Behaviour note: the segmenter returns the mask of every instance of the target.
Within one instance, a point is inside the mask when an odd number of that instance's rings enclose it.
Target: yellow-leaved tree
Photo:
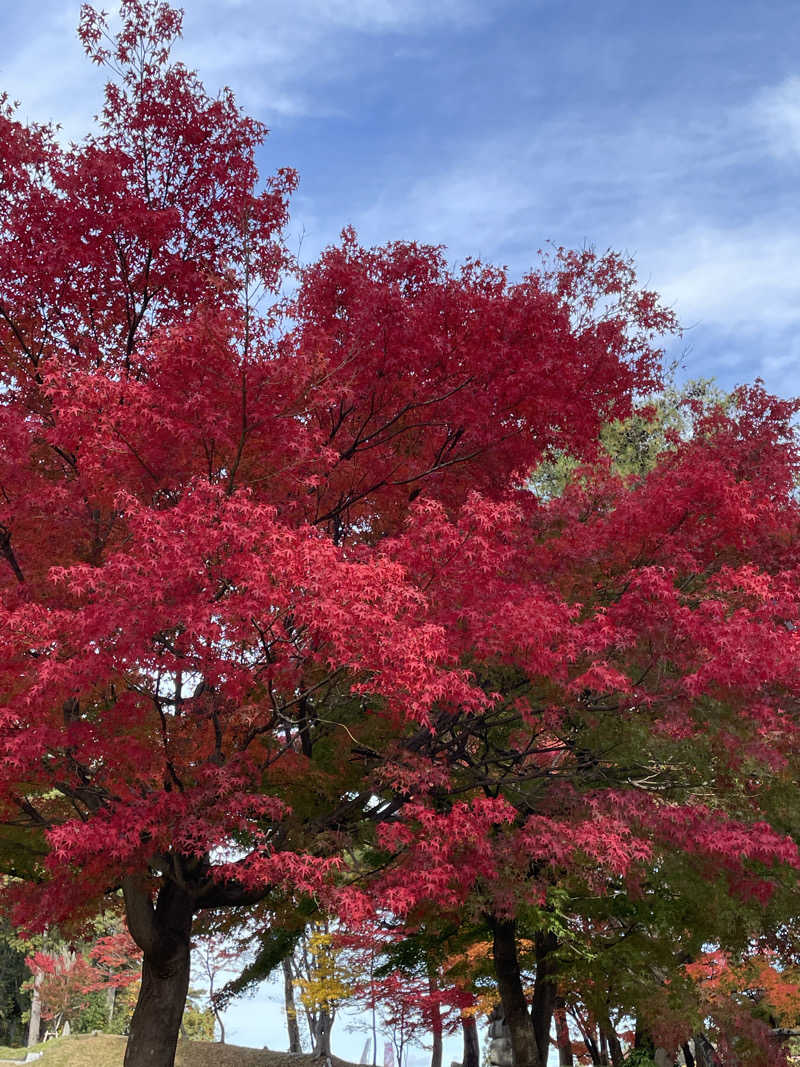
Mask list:
[[[330,1034],[339,1006],[353,995],[354,987],[352,977],[344,956],[327,921],[311,924],[296,946],[292,961],[294,973],[294,983],[303,1007],[313,1045],[313,1056],[330,1060]]]

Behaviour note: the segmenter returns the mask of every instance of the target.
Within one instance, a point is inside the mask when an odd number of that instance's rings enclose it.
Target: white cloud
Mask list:
[[[527,139],[516,129],[476,138],[421,176],[386,189],[353,219],[367,243],[401,235],[448,245],[453,259],[473,253],[521,272],[535,261],[537,249],[549,239],[569,245],[611,246],[632,255],[643,283],[659,291],[687,329],[685,343],[694,349],[690,373],[715,375],[726,385],[762,374],[771,389],[786,394],[796,393],[800,350],[800,212],[791,198],[751,196],[746,181],[771,180],[763,174],[763,143],[754,133],[748,116],[730,107],[687,122],[664,113],[631,112],[624,120],[591,130],[579,116],[540,123]]]
[[[659,285],[686,323],[697,321],[732,331],[756,327],[772,331],[800,327],[800,244],[779,220],[766,219],[737,230],[726,230],[711,226],[699,225],[689,232],[674,235],[672,240],[659,242]]]
[[[430,30],[444,26],[470,27],[485,21],[495,4],[471,0],[326,0],[294,0],[290,7],[282,0],[228,0],[224,13],[216,0],[185,0],[184,40],[180,48],[190,65],[198,69],[210,87],[216,80],[231,84],[246,107],[258,110],[269,122],[270,116],[328,116],[339,112],[331,100],[330,87],[353,79],[372,59],[373,45],[362,39],[386,37],[420,39]]]
[[[291,11],[292,18],[372,32],[397,31],[403,32],[424,25],[470,21],[483,18],[496,4],[479,3],[475,0],[440,0],[435,4],[422,0],[296,0]],[[248,12],[250,19],[267,23],[286,22],[288,13],[285,5],[270,0],[260,5],[251,0],[225,0],[211,4],[203,0],[187,0],[183,5],[189,16],[196,10],[218,11],[222,8]]]
[[[800,154],[800,76],[793,75],[776,85],[764,89],[757,94],[751,105],[750,114],[757,128],[762,130],[773,153],[780,158]]]
[[[470,0],[437,0],[436,4],[428,0],[300,0],[295,10],[302,18],[341,27],[369,32],[412,32],[426,26],[454,23],[462,24],[479,20],[488,12],[489,5],[481,5]]]
[[[17,16],[21,34],[12,38],[7,35],[0,50],[0,87],[21,104],[19,114],[23,120],[42,122],[51,121],[61,123],[63,140],[80,139],[91,126],[91,118],[101,107],[104,78],[101,72],[87,60],[76,34],[78,9],[75,3],[52,2],[30,7]]]
[[[724,226],[704,219],[702,214],[678,228],[653,219],[640,219],[639,231],[649,228],[648,240],[637,246],[635,260],[640,278],[674,309],[685,332],[682,339],[669,346],[671,359],[686,356],[685,374],[690,377],[714,377],[726,388],[762,376],[769,390],[788,397],[797,394],[800,363],[800,247],[793,234],[800,224],[768,213],[741,226]]]
[[[175,53],[196,69],[212,94],[220,84],[230,84],[245,107],[270,121],[273,116],[323,116],[335,113],[328,88],[339,80],[352,78],[369,55],[361,40],[365,35],[415,38],[438,26],[474,26],[490,16],[494,4],[471,0],[344,0],[266,0],[184,0],[184,38]],[[18,11],[16,33],[0,42],[0,86],[24,103],[23,115],[33,120],[55,119],[63,124],[66,138],[78,137],[89,128],[88,117],[99,109],[103,76],[87,62],[76,36],[79,0],[45,0]]]
[[[305,259],[352,221],[368,243],[404,236],[448,245],[455,259],[474,253],[524,271],[548,237],[559,243],[618,247],[632,252],[647,283],[662,291],[687,326],[697,324],[695,346],[702,332],[752,345],[762,371],[780,377],[789,391],[800,348],[792,336],[800,334],[800,213],[786,167],[800,154],[800,75],[762,89],[745,103],[719,97],[687,100],[616,95],[611,110],[579,93],[546,110],[546,88],[531,81],[527,107],[501,116],[465,116],[463,126],[406,126],[394,159],[359,154],[363,171],[336,183],[343,200],[335,207],[304,184],[294,204],[293,242],[306,226]],[[434,31],[494,22],[504,0],[264,0],[185,0],[184,38],[177,49],[210,89],[230,83],[245,109],[272,124],[276,118],[340,115],[342,107],[362,107],[360,76],[373,77],[382,59],[401,51],[442,53]],[[0,42],[0,83],[23,101],[23,116],[65,120],[67,137],[81,134],[101,102],[102,72],[86,63],[74,34],[79,0],[44,0],[17,13],[14,37]],[[531,77],[526,66],[521,86]]]

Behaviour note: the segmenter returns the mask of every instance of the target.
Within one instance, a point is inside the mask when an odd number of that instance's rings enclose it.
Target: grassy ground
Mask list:
[[[175,1067],[319,1067],[319,1062],[306,1055],[298,1055],[206,1042],[180,1041],[178,1047]],[[37,1063],[44,1067],[122,1067],[126,1038],[103,1034],[94,1036],[77,1035],[54,1040],[34,1047],[35,1051],[43,1050],[44,1055]],[[27,1050],[0,1047],[0,1062],[20,1062]],[[354,1067],[350,1063],[332,1057],[333,1067]]]

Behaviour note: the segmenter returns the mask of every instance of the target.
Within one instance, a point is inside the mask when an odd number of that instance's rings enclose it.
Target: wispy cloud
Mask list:
[[[271,116],[294,118],[342,113],[342,105],[333,101],[330,90],[352,82],[379,59],[382,49],[396,47],[398,42],[419,40],[432,30],[450,27],[467,28],[484,22],[491,7],[474,0],[382,0],[295,0],[290,11],[285,3],[271,0],[255,5],[251,0],[227,0],[221,5],[215,0],[190,0],[185,5],[183,52],[190,64],[203,72],[205,78],[230,83],[246,106],[258,108],[269,122]]]
[[[777,95],[760,91],[750,104],[709,107],[686,119],[654,104],[598,123],[594,115],[563,114],[535,127],[498,130],[449,147],[447,161],[429,161],[425,174],[389,184],[352,219],[369,242],[409,235],[447,245],[456,260],[472,252],[509,265],[516,274],[526,269],[544,242],[619,248],[633,255],[644,281],[659,290],[687,328],[687,343],[694,349],[689,373],[715,374],[727,385],[761,373],[775,390],[796,392],[800,335],[800,207],[795,206],[794,188],[782,184],[764,148],[764,126],[752,120],[758,106]],[[800,78],[785,85],[772,115],[797,122],[796,143],[800,152]]]
[[[354,223],[367,243],[403,237],[447,244],[454,259],[476,254],[522,273],[548,238],[565,245],[611,246],[633,254],[645,282],[661,290],[688,327],[697,365],[728,382],[763,372],[772,386],[792,392],[800,345],[800,253],[794,250],[800,222],[796,191],[800,140],[800,30],[792,37],[789,0],[775,0],[753,33],[749,18],[734,5],[723,25],[713,5],[693,5],[682,20],[643,5],[616,23],[588,0],[338,0],[185,0],[185,36],[177,51],[211,89],[229,83],[244,107],[275,130],[262,158],[265,172],[282,163],[299,165],[302,177],[289,238],[309,259],[347,223]],[[74,32],[79,0],[37,0],[37,5],[17,6],[0,45],[0,83],[23,101],[23,116],[63,120],[67,137],[82,134],[101,101],[102,74],[83,60]]]
[[[422,0],[295,0],[290,7],[277,0],[184,0],[184,38],[177,47],[177,55],[200,72],[212,92],[221,84],[231,85],[245,106],[259,111],[261,117],[327,116],[341,109],[331,101],[330,85],[357,78],[359,70],[375,61],[375,40],[414,41],[433,29],[449,26],[465,28],[483,23],[492,7],[475,0],[439,0],[435,5]],[[69,137],[79,137],[88,127],[87,116],[98,108],[103,77],[86,62],[76,35],[79,1],[39,0],[35,6],[20,11],[0,44],[0,85],[23,103],[23,114],[34,120],[58,119]]]
[[[767,136],[769,146],[774,154],[780,158],[794,157],[800,155],[800,75],[791,75],[777,85],[766,87],[757,94],[751,105],[750,113],[756,127],[760,127]]]
[[[300,0],[295,11],[306,21],[371,32],[411,32],[423,27],[453,23],[462,24],[466,21],[482,21],[494,5],[481,4],[478,0],[439,0],[435,5],[425,0],[329,0]],[[266,5],[273,17],[279,16],[286,9],[275,3]]]
[[[675,301],[687,321],[706,323],[734,332],[748,327],[782,331],[790,327],[800,327],[800,247],[795,237],[775,219],[754,220],[746,229],[733,231],[707,226],[698,226],[662,248],[658,270],[662,289]]]
[[[90,124],[92,115],[99,109],[104,78],[101,72],[87,61],[76,33],[78,10],[75,4],[61,0],[42,0],[35,6],[17,12],[15,32],[7,31],[0,45],[0,88],[20,102],[20,115],[24,120],[44,122],[51,121],[60,123],[64,140],[78,139],[84,135]]]

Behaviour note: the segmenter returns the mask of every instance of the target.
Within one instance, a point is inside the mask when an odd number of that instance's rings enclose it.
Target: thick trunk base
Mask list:
[[[141,989],[131,1022],[123,1067],[174,1067],[175,1054],[190,979],[190,942],[193,912],[192,902],[186,893],[171,883],[160,890],[154,909],[145,896],[130,888],[126,892],[126,902],[131,932],[144,951]]]
[[[325,1009],[321,1009],[319,1015],[316,1031],[313,1036],[314,1046],[312,1056],[329,1063],[331,1055],[330,1038],[333,1020],[329,1012]]]
[[[478,1033],[476,1020],[473,1015],[468,1017],[462,1017],[463,1045],[463,1058],[462,1067],[479,1067],[480,1063],[480,1054]]]
[[[504,1020],[509,1032],[514,1067],[545,1067],[546,1059],[541,1058],[532,1020],[524,994],[516,948],[516,923],[512,920],[502,920],[491,918],[490,923],[493,936],[493,957]]]
[[[187,941],[184,951],[176,952],[170,959],[155,962],[144,957],[141,992],[133,1015],[124,1061],[124,1067],[174,1067],[175,1052],[189,984],[189,946]]]

